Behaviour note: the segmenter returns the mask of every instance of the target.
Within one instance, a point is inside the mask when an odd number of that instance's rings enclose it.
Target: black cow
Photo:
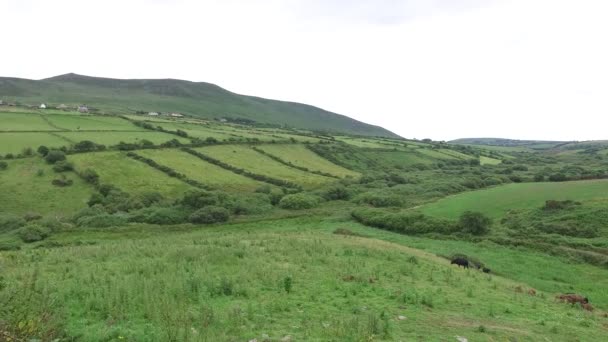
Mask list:
[[[465,268],[469,268],[469,262],[467,259],[458,257],[452,260],[451,259],[451,264],[455,264],[459,266],[459,267],[461,266]]]
[[[484,273],[490,273],[491,271],[489,268],[483,267],[482,270]]]

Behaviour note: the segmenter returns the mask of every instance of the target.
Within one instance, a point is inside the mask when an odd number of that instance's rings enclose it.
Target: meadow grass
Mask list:
[[[297,166],[304,167],[314,171],[320,171],[341,177],[356,177],[361,175],[356,172],[337,165],[321,157],[304,146],[300,144],[268,144],[259,146],[259,148],[266,152],[278,157]]]
[[[136,126],[126,120],[119,117],[94,115],[81,115],[77,116],[71,115],[56,115],[52,114],[45,116],[52,124],[63,129],[72,131],[85,130],[96,130],[127,131],[144,131],[144,129]]]
[[[105,184],[110,184],[130,193],[138,193],[154,191],[170,198],[176,198],[180,197],[187,191],[193,188],[187,184],[175,178],[169,177],[164,173],[136,160],[131,159],[121,152],[100,152],[96,153],[77,154],[69,156],[68,160],[73,161],[78,171],[90,168],[96,171],[100,177],[100,183]]]
[[[205,128],[201,125],[196,124],[178,123],[154,123],[154,126],[159,126],[169,131],[176,132],[177,130],[181,130],[187,133],[189,137],[204,139],[209,138],[214,138],[221,141],[227,140],[233,138],[239,138],[235,136],[227,133],[217,132],[213,130]]]
[[[7,214],[11,213],[19,215],[30,212],[35,212],[41,214],[52,214],[60,216],[66,216],[86,206],[86,202],[93,192],[93,188],[82,181],[76,174],[69,172],[65,175],[74,182],[71,186],[59,187],[51,184],[52,180],[59,177],[48,164],[38,157],[8,161],[8,166],[6,170],[0,170],[0,186],[1,190],[0,201],[0,213]]]
[[[138,151],[138,154],[150,158],[163,165],[167,165],[190,178],[210,186],[219,188],[228,191],[252,191],[265,184],[241,175],[239,175],[215,165],[204,161],[190,154],[174,149],[157,149],[155,150],[146,150]]]
[[[125,132],[108,131],[104,132],[61,132],[56,134],[69,140],[76,142],[87,140],[92,141],[98,144],[102,144],[108,146],[116,145],[120,142],[131,143],[138,143],[145,139],[157,145],[171,140],[175,139],[183,143],[189,143],[189,140],[172,134],[160,132],[147,131],[137,132]]]
[[[488,157],[484,156],[480,156],[479,158],[480,160],[480,164],[483,165],[497,165],[501,163],[502,161],[498,159]]]
[[[296,183],[306,187],[315,187],[330,182],[334,181],[334,179],[289,167],[261,154],[246,146],[238,145],[226,146],[211,146],[196,149],[199,151],[229,164],[252,172]]]
[[[421,211],[427,215],[451,219],[455,219],[463,212],[469,210],[481,212],[493,218],[499,218],[512,209],[521,209],[541,207],[546,200],[582,200],[599,199],[608,197],[608,180],[589,180],[587,181],[553,182],[529,183],[513,183],[482,190],[472,191],[446,197],[422,207]]]
[[[351,341],[396,340],[446,341],[462,335],[470,340],[499,340],[536,341],[548,338],[555,341],[602,340],[606,318],[554,301],[550,292],[531,296],[515,291],[517,285],[527,290],[528,285],[491,275],[450,266],[447,260],[403,244],[362,237],[337,235],[331,232],[350,223],[339,220],[299,218],[295,219],[205,227],[188,226],[190,231],[172,233],[168,230],[144,239],[114,239],[48,249],[27,249],[15,252],[0,252],[0,266],[3,271],[3,286],[0,292],[0,303],[14,315],[0,317],[8,327],[42,339],[61,337],[86,341],[208,341],[279,340],[289,335],[291,340],[317,341],[338,340]],[[65,234],[55,234],[51,241],[60,246]],[[131,226],[124,229],[146,231],[148,226]],[[373,233],[371,229],[355,227],[356,232]],[[121,229],[114,229],[105,235],[121,235]]]
[[[39,115],[35,114],[17,113],[12,113],[0,112],[0,131],[57,131],[58,129],[51,126]]]
[[[23,132],[19,133],[0,133],[0,154],[12,153],[15,154],[21,153],[23,149],[30,147],[35,151],[39,146],[44,145],[48,147],[58,147],[70,145],[70,142],[58,136],[54,132],[53,134],[41,132],[32,133],[28,132]]]

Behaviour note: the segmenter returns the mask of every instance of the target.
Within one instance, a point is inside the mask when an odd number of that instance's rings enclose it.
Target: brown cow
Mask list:
[[[572,304],[578,303],[583,304],[589,303],[588,298],[587,298],[577,294],[567,293],[568,294],[563,294],[556,296],[556,299],[565,302]]]
[[[536,296],[536,290],[532,288],[531,287],[528,291],[528,294],[531,296]]]
[[[591,312],[594,310],[593,306],[589,303],[582,303],[581,305],[583,309]]]

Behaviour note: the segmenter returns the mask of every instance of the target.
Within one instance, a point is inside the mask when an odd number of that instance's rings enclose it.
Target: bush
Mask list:
[[[259,214],[270,211],[272,207],[271,201],[269,195],[258,193],[252,194],[243,194],[229,199],[223,206],[230,210],[233,214],[238,215]]]
[[[22,150],[21,155],[24,156],[28,157],[29,156],[33,156],[34,154],[34,152],[32,148],[31,147],[27,147],[23,149]]]
[[[80,227],[91,227],[102,228],[125,225],[128,222],[126,217],[122,215],[110,214],[104,212],[97,215],[80,217],[75,223]]]
[[[45,157],[49,152],[50,151],[49,148],[43,145],[42,145],[38,147],[37,151],[41,156]]]
[[[308,194],[302,193],[298,193],[296,194],[286,195],[280,200],[279,205],[281,208],[288,209],[297,210],[315,208],[320,202],[320,198],[316,196]]]
[[[434,233],[447,234],[455,231],[459,228],[450,221],[429,217],[419,213],[407,212],[390,212],[380,209],[365,208],[356,210],[351,213],[352,217],[363,224],[380,228],[404,234],[419,234]]]
[[[223,193],[218,192],[214,192],[203,190],[199,190],[186,193],[181,201],[182,204],[192,208],[197,209],[202,208],[206,206],[217,206],[226,199],[227,195]]]
[[[52,167],[55,172],[59,172],[72,171],[74,168],[74,164],[66,160],[64,160],[62,161],[56,162]]]
[[[26,224],[26,220],[20,217],[12,215],[1,215],[0,218],[0,233],[3,233],[15,230],[22,227]]]
[[[327,189],[323,195],[323,197],[327,200],[346,200],[350,199],[351,195],[351,194],[346,187],[339,185],[338,186],[334,186]]]
[[[54,164],[57,162],[61,161],[66,160],[66,157],[64,152],[59,150],[51,150],[46,154],[45,158],[46,162],[50,164]]]
[[[55,179],[52,182],[53,185],[61,187],[71,186],[73,184],[73,180],[70,179],[65,177],[63,174],[62,177]]]
[[[37,224],[30,224],[19,229],[17,233],[21,240],[27,243],[29,243],[43,240],[48,237],[51,233],[50,229],[44,227]]]
[[[565,175],[562,173],[557,173],[555,174],[551,174],[548,179],[552,182],[559,182],[566,181],[567,179],[566,175]]]
[[[24,220],[28,222],[38,220],[42,218],[42,215],[38,214],[40,213],[32,212],[27,212],[27,213],[23,215]]]
[[[228,210],[222,207],[214,206],[207,206],[198,210],[189,216],[189,221],[193,223],[199,223],[206,224],[224,222],[228,220],[230,216],[230,214]]]
[[[87,168],[80,173],[80,175],[86,182],[96,185],[94,184],[98,184],[99,176],[93,169]]]
[[[363,193],[357,196],[354,200],[356,203],[363,204],[367,204],[371,205],[375,207],[396,207],[404,205],[404,200],[403,196],[387,193],[384,191],[377,190]]]
[[[135,222],[164,225],[184,223],[188,221],[188,213],[183,208],[177,207],[150,207],[137,210],[130,213],[129,222]]]
[[[0,170],[3,170],[7,169],[8,165],[8,163],[4,161],[0,161]]]
[[[482,235],[488,232],[492,222],[490,218],[481,213],[477,212],[470,211],[466,211],[460,215],[459,222],[459,226],[463,232],[472,234],[473,235]]]

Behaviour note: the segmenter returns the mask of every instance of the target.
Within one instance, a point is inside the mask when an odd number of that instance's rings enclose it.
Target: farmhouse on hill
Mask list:
[[[157,112],[150,112],[149,111],[148,116],[159,116],[159,113]]]
[[[88,107],[85,105],[81,105],[78,107],[78,111],[81,113],[88,113],[89,111]]]
[[[170,116],[173,117],[183,117],[183,115],[179,113],[171,113]]]
[[[63,110],[68,108],[65,104],[61,104],[55,108],[60,109],[62,109]]]
[[[41,104],[40,104],[39,108],[42,109],[46,109],[46,105],[47,104],[43,103]]]

